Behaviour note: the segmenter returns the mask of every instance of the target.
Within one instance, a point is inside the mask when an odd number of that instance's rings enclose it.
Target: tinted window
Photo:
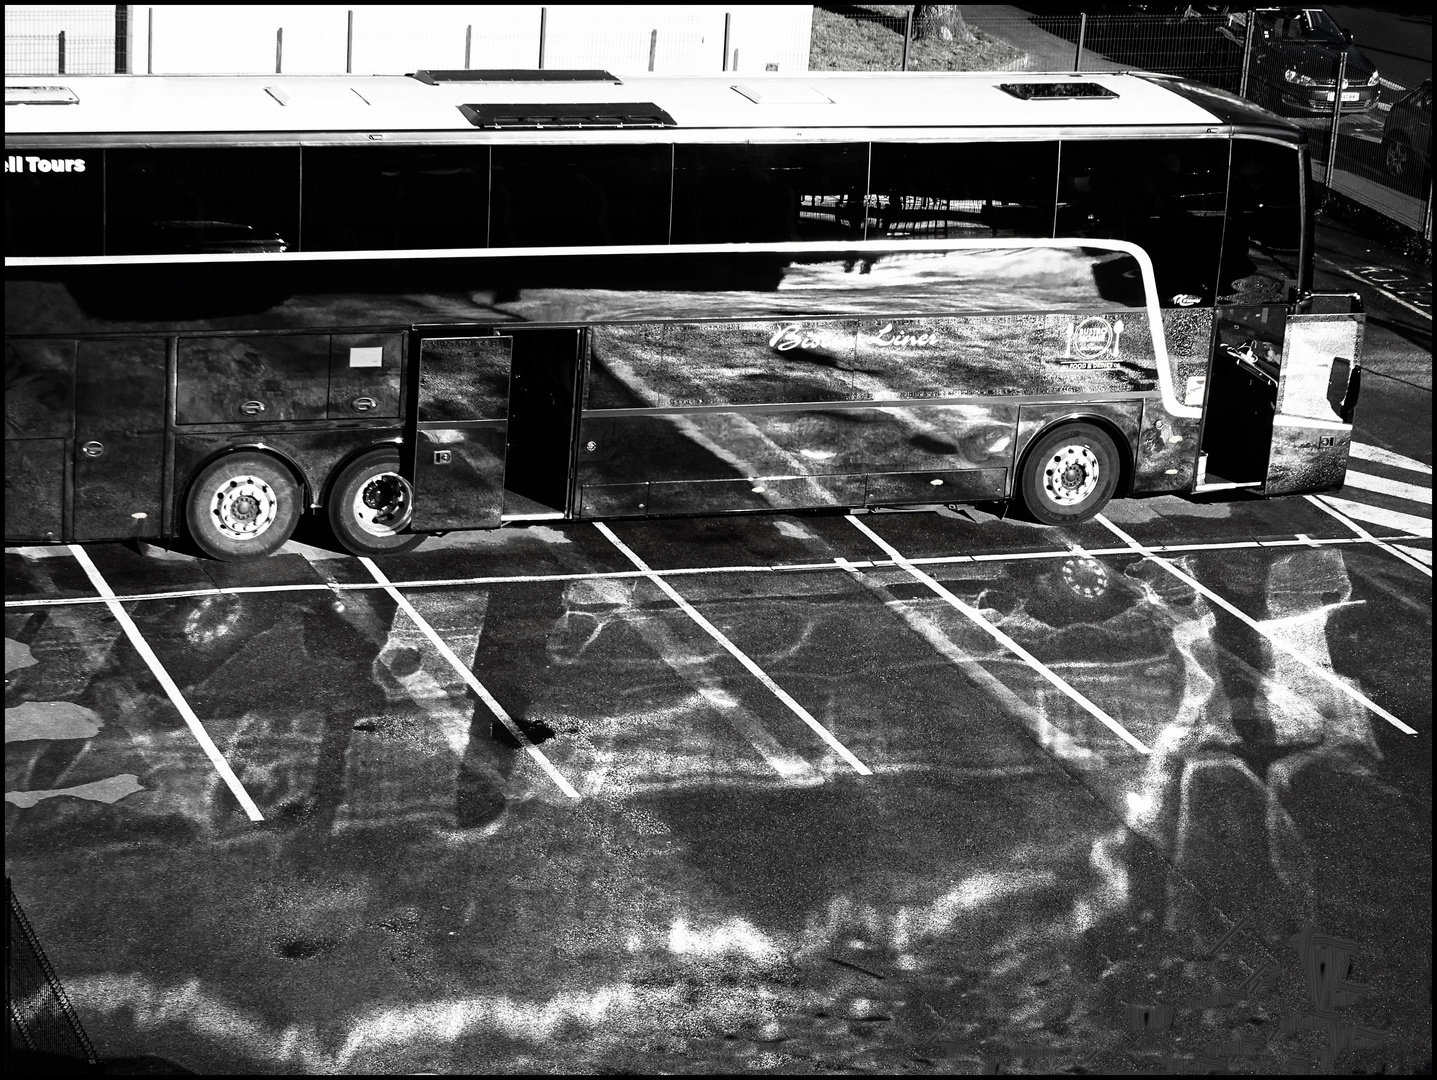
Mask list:
[[[1224,248],[1224,277],[1220,294],[1238,303],[1285,302],[1288,282],[1297,282],[1299,272],[1299,252],[1303,228],[1302,207],[1303,170],[1297,148],[1248,139],[1234,139],[1232,146],[1229,210]]]
[[[12,256],[71,255],[97,255],[102,253],[104,153],[97,150],[48,150],[11,153],[5,155],[5,253]]]
[[[489,152],[488,148],[348,147],[306,149],[303,155],[304,183],[302,247],[307,250],[337,250],[484,247],[486,242]]]
[[[866,190],[868,149],[864,144],[843,145],[680,145],[675,148],[673,243],[781,242],[862,238],[863,198]]]
[[[1227,143],[1222,140],[1104,140],[1064,142],[1062,146],[1057,235],[1122,239],[1143,246],[1154,263],[1159,300],[1163,306],[1188,306],[1213,303],[1218,279],[1226,199]]]
[[[572,246],[667,243],[672,149],[666,145],[638,146],[504,147],[493,150],[493,195],[490,220],[490,246]]]
[[[296,148],[229,148],[225,149],[168,149],[108,150],[106,247],[110,254],[141,253],[213,253],[293,250],[298,242],[300,151]]]
[[[1041,143],[928,145],[874,143],[871,191],[868,199],[869,237],[1052,237],[1058,149],[1056,142]]]

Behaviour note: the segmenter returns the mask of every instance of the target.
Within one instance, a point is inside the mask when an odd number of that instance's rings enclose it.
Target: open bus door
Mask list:
[[[418,337],[417,391],[413,422],[415,507],[412,528],[417,531],[494,527],[511,520],[544,520],[564,517],[570,499],[580,330],[504,326],[490,333],[460,336],[424,331]]]
[[[1357,294],[1312,294],[1289,311],[1267,308],[1255,319],[1235,318],[1223,322],[1209,372],[1198,492],[1244,487],[1266,496],[1336,489],[1344,482],[1360,379],[1360,363],[1365,317]]]

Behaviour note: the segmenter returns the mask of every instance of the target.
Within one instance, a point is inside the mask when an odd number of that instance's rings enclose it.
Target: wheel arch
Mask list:
[[[314,509],[323,509],[327,507],[339,480],[350,466],[364,456],[376,450],[392,448],[401,456],[401,470],[403,465],[403,440],[397,437],[381,440],[356,448],[339,459],[332,465],[319,488],[320,498]]]
[[[198,460],[190,470],[183,485],[176,485],[176,494],[181,520],[184,506],[197,479],[215,462],[238,453],[257,453],[271,458],[283,465],[295,480],[303,501],[303,509],[309,509],[316,486],[296,459],[278,447],[257,440],[249,442],[231,444],[220,448]]]
[[[1124,498],[1131,494],[1131,487],[1135,471],[1135,463],[1130,435],[1108,416],[1099,413],[1075,410],[1071,412],[1047,418],[1029,435],[1013,469],[1010,498],[1019,498],[1019,483],[1035,447],[1050,434],[1066,426],[1077,424],[1087,424],[1099,429],[1111,439],[1119,456],[1120,472],[1117,486],[1113,494],[1113,498]]]

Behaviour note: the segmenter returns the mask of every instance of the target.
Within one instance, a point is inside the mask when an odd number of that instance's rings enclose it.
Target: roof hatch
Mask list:
[[[47,86],[5,86],[5,105],[25,104],[58,105],[76,104],[80,99],[65,86],[51,85]]]
[[[509,82],[601,82],[622,85],[622,81],[609,72],[601,69],[426,69],[413,72],[411,77],[428,85],[455,83]]]
[[[457,106],[465,118],[476,127],[490,129],[588,128],[668,127],[676,126],[676,121],[664,110],[652,103],[498,104],[483,103]]]
[[[832,104],[833,100],[812,86],[781,81],[771,83],[743,84],[734,84],[732,89],[756,104],[766,105],[773,104],[789,105],[796,104]]]
[[[1065,99],[1107,99],[1118,98],[1118,94],[1096,83],[1073,81],[1063,82],[1028,82],[999,84],[998,88],[1011,95],[1022,100]]]

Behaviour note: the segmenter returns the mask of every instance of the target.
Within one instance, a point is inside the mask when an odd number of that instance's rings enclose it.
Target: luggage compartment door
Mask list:
[[[499,526],[503,515],[510,377],[513,337],[492,336],[424,338],[419,342],[415,451],[415,508],[412,527],[416,532]]]

